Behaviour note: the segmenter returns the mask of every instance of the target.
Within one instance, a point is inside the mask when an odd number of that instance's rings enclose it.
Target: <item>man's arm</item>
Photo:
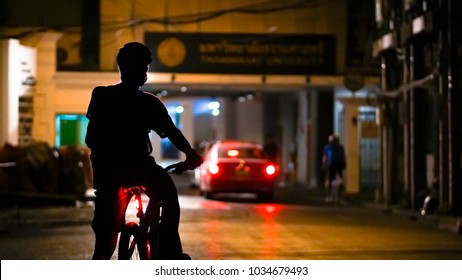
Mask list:
[[[167,136],[172,143],[181,151],[186,154],[186,160],[185,160],[189,169],[193,169],[199,166],[203,163],[203,159],[202,158],[191,146],[181,131],[175,126],[174,128],[171,128],[167,134]]]
[[[156,98],[157,106],[159,106],[159,110],[156,111],[160,114],[158,121],[161,125],[159,127],[160,131],[156,131],[159,135],[167,137],[171,142],[174,146],[186,155],[186,162],[190,164],[190,168],[194,168],[202,164],[203,160],[201,156],[192,148],[189,142],[184,135],[176,126],[169,115],[167,110],[164,105],[160,100]]]
[[[195,152],[191,146],[189,142],[180,130],[175,126],[176,127],[171,127],[168,132],[166,132],[168,138],[175,146],[177,148],[181,151],[187,155]]]

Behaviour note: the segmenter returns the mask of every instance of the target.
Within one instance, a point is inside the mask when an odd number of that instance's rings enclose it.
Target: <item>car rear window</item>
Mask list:
[[[261,159],[262,157],[262,152],[260,148],[254,147],[220,147],[218,153],[218,157],[221,158],[250,158]]]

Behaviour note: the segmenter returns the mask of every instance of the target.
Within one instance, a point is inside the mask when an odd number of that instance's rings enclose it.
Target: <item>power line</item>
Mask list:
[[[197,23],[219,17],[228,14],[236,13],[249,14],[261,14],[277,12],[289,10],[311,8],[320,6],[324,2],[320,0],[288,0],[284,1],[276,0],[272,0],[228,9],[223,9],[212,11],[178,15],[174,16],[167,16],[161,17],[127,21],[128,20],[118,21],[109,21],[101,23],[104,25],[118,25],[122,24],[125,27],[130,27],[147,23],[155,23],[165,25],[176,25]]]

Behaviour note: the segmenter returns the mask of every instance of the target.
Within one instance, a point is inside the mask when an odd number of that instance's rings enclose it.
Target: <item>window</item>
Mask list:
[[[85,115],[75,114],[58,114],[56,117],[56,134],[55,145],[58,149],[61,146],[71,145],[79,147],[84,147],[86,146],[85,142],[86,128],[87,130],[88,120]]]

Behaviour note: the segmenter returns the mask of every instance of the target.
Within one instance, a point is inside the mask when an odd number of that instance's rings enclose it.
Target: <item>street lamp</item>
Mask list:
[[[214,116],[218,116],[220,113],[219,107],[220,109],[220,103],[216,101],[210,101],[208,105],[208,109],[211,110],[212,115]]]

